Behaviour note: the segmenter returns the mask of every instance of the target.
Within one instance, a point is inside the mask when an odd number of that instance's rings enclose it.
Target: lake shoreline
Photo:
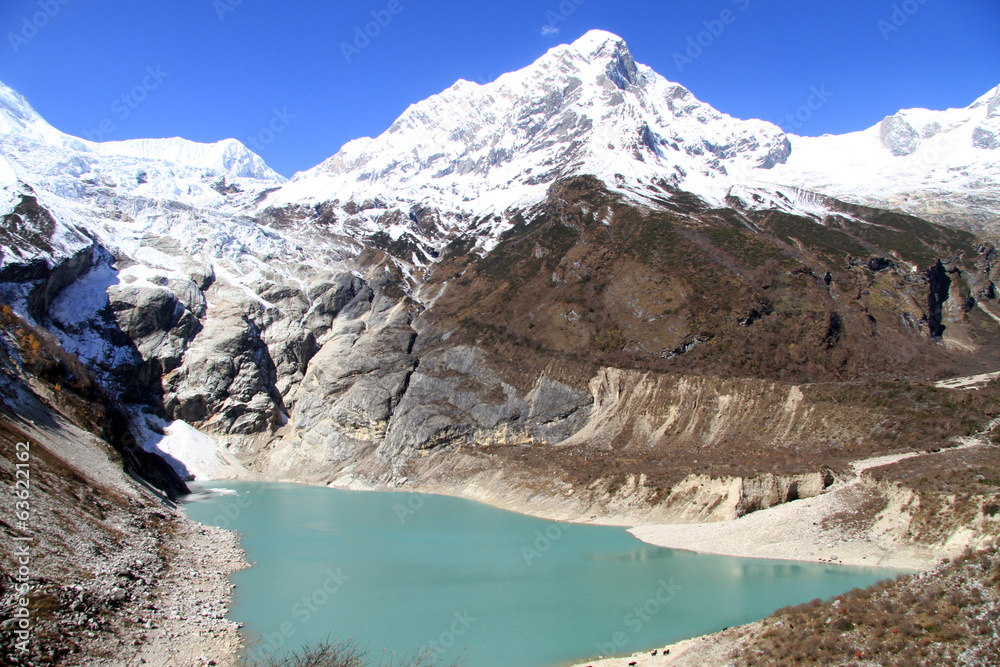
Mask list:
[[[579,516],[572,503],[558,497],[540,496],[524,499],[509,490],[472,484],[456,485],[409,483],[401,486],[373,485],[348,476],[341,477],[331,483],[310,482],[297,479],[258,480],[346,490],[455,497],[536,518],[583,525],[601,525],[622,527],[639,540],[654,546],[702,554],[859,567],[875,567],[914,572],[931,570],[943,559],[952,558],[970,545],[960,540],[933,546],[916,545],[899,539],[905,527],[898,523],[862,533],[844,530],[833,519],[847,507],[846,496],[859,490],[864,470],[906,456],[902,455],[858,461],[854,465],[854,473],[849,479],[839,480],[822,494],[760,510],[732,520],[709,523],[654,524],[625,508],[610,515]],[[752,631],[752,624],[720,632],[699,636],[625,657],[602,658],[580,663],[580,667],[617,667],[634,663],[651,667],[724,663],[723,653],[727,654]],[[227,592],[226,604],[232,601]]]
[[[286,483],[298,486],[318,488],[339,488],[343,490],[364,491],[370,491],[380,493],[391,490],[400,494],[435,495],[473,501],[507,511],[513,511],[524,516],[551,520],[564,518],[560,517],[545,516],[540,512],[517,511],[508,506],[504,506],[498,503],[491,503],[483,502],[482,498],[468,498],[461,494],[436,492],[432,494],[426,490],[418,492],[411,488],[403,489],[383,489],[370,487],[360,488],[356,485],[352,488],[341,485],[304,484],[292,480],[284,480],[278,483]],[[717,639],[714,634],[696,636],[664,647],[670,649],[673,660],[683,652],[687,652],[695,645],[700,646],[699,654],[708,646],[713,646],[718,643]],[[664,662],[663,649],[657,649],[657,655],[652,657],[651,650],[634,654],[630,657],[639,664],[660,665],[671,665],[675,662]],[[597,520],[587,520],[572,522],[583,525],[602,525],[629,528],[629,523],[612,517],[607,517]],[[622,658],[603,658],[599,661],[590,661],[581,664],[605,665],[611,667],[618,664],[627,665],[629,661],[622,662]],[[638,539],[642,539],[642,529],[658,528],[654,526],[646,526],[637,528],[633,527],[629,532]],[[241,482],[250,480],[220,480],[212,483],[224,487],[229,482]],[[645,539],[644,542],[657,546],[665,546],[669,548],[679,548],[675,546],[658,544],[652,539]],[[819,561],[824,565],[849,565],[853,563]],[[766,559],[770,558],[757,556],[746,556],[742,554],[735,554],[736,557]],[[700,553],[711,553],[705,550],[684,549],[680,547],[683,551],[692,551]],[[861,562],[862,566],[878,567],[880,564]],[[777,560],[791,561],[807,559],[784,558],[778,557]],[[736,522],[721,522],[717,525],[722,525]],[[647,658],[657,658],[652,662],[647,662]],[[220,665],[228,664],[228,661],[220,661]],[[731,554],[717,553],[723,556]],[[408,506],[405,502],[401,506]]]
[[[783,503],[755,511],[734,519],[704,523],[664,523],[648,517],[648,509],[624,504],[609,514],[586,515],[570,496],[535,493],[525,497],[498,484],[502,480],[474,481],[456,485],[411,483],[400,487],[374,486],[346,476],[325,485],[332,488],[419,493],[459,497],[534,517],[577,524],[624,526],[635,537],[654,546],[715,555],[864,567],[877,567],[916,572],[931,570],[943,560],[949,560],[969,549],[976,550],[985,538],[961,530],[950,539],[938,544],[919,544],[911,541],[909,530],[915,497],[912,491],[895,485],[880,484],[865,476],[866,471],[917,456],[918,451],[859,459],[850,465],[848,474],[817,495]],[[857,512],[858,497],[874,493],[885,494],[889,504],[876,521],[861,529],[845,524],[843,517]]]
[[[760,510],[736,519],[709,523],[687,523],[665,524],[650,523],[624,513],[614,516],[579,518],[567,517],[566,510],[501,499],[485,489],[472,491],[465,487],[451,490],[439,486],[377,487],[353,482],[307,485],[358,491],[386,491],[462,498],[532,517],[580,525],[602,525],[623,527],[638,539],[654,546],[706,554],[760,559],[805,562],[862,567],[877,567],[918,572],[932,569],[943,559],[957,556],[967,545],[959,542],[938,547],[907,544],[888,544],[877,535],[847,534],[842,530],[823,528],[823,522],[842,510],[840,494],[848,490],[850,484],[841,484],[816,497],[791,502]]]
[[[157,582],[154,594],[155,610],[150,612],[144,636],[134,655],[112,664],[133,667],[144,665],[209,665],[211,660],[217,667],[236,667],[241,664],[244,642],[239,623],[227,618],[235,586],[230,579],[232,574],[250,566],[237,532],[193,521],[182,511],[176,521],[171,541],[172,556],[165,576]]]

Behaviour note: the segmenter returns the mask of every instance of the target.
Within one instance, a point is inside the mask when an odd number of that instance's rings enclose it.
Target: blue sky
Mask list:
[[[255,147],[273,168],[287,176],[321,162],[351,138],[381,134],[408,105],[447,88],[459,78],[483,83],[529,64],[554,45],[573,40],[594,27],[625,37],[636,59],[689,88],[699,98],[734,117],[767,119],[800,134],[840,133],[869,127],[900,108],[965,106],[1000,82],[1000,3],[995,0],[680,0],[656,2],[632,0],[528,0],[433,3],[428,0],[100,0],[0,0],[0,80],[21,92],[56,127],[71,134],[106,140],[174,136],[205,142],[234,137]],[[829,99],[796,128],[786,118],[806,103],[815,87]],[[386,24],[368,27],[375,37],[344,49],[375,18]]]

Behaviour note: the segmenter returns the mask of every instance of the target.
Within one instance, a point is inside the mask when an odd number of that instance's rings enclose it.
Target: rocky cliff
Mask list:
[[[856,458],[884,452],[932,449],[979,431],[992,416],[984,396],[933,388],[941,378],[992,371],[999,347],[996,249],[972,233],[866,204],[882,200],[844,196],[814,177],[782,180],[811,149],[767,123],[730,119],[634,61],[621,39],[595,32],[486,87],[463,83],[407,111],[381,138],[352,142],[332,159],[286,183],[236,142],[92,144],[57,132],[10,89],[0,90],[1,301],[70,365],[94,374],[92,402],[106,411],[106,435],[137,474],[170,486],[151,456],[162,456],[180,477],[244,475],[350,485],[441,490],[574,517],[693,521],[731,518],[823,491]],[[908,130],[924,122],[911,113],[884,122],[877,138],[890,172],[921,151]],[[992,123],[990,103],[964,109],[958,129]],[[990,173],[989,149],[969,147],[971,164]],[[907,184],[930,197],[922,177]]]

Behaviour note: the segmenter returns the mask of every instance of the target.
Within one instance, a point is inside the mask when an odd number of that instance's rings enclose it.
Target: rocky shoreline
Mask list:
[[[687,524],[651,524],[644,513],[622,506],[617,514],[573,519],[573,502],[564,497],[538,495],[527,499],[485,487],[410,484],[395,488],[343,478],[326,485],[352,489],[409,491],[462,497],[520,513],[555,520],[629,527],[635,537],[655,546],[742,557],[806,561],[918,571],[930,571],[943,559],[951,559],[978,544],[973,536],[963,533],[943,544],[919,545],[905,539],[912,512],[909,495],[900,492],[883,512],[883,517],[864,530],[838,524],[836,517],[854,511],[875,483],[863,474],[874,467],[892,464],[918,454],[904,454],[867,459],[853,463],[853,475],[836,483],[826,493],[754,512],[733,520]],[[237,625],[223,618],[233,590],[227,576],[248,565],[235,533],[181,519],[174,539],[175,559],[159,585],[162,598],[156,631],[147,633],[145,645],[134,657],[119,664],[186,665],[210,664],[236,666],[243,648]],[[597,667],[614,667],[634,664],[654,666],[710,664],[753,635],[751,625],[697,638],[623,658],[611,658],[583,663]],[[989,446],[984,443],[974,443],[968,447]]]
[[[233,667],[239,663],[243,649],[243,641],[239,631],[241,625],[226,618],[234,585],[228,579],[232,573],[249,566],[236,532],[199,524],[183,516],[175,520],[176,531],[169,547],[173,552],[168,558],[168,569],[149,596],[156,601],[156,609],[149,619],[142,643],[133,654],[111,664],[131,667],[141,665],[183,667],[205,665],[211,667]]]

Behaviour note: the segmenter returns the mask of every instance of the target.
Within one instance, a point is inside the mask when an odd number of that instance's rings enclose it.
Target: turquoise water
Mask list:
[[[756,620],[781,607],[835,595],[897,574],[892,571],[704,555],[649,546],[617,527],[558,524],[455,498],[412,494],[344,491],[290,484],[227,482],[208,486],[235,490],[237,495],[217,495],[185,506],[189,516],[197,521],[238,530],[252,567],[232,575],[236,586],[230,618],[244,623],[251,658],[265,651],[278,654],[309,641],[350,638],[377,658],[385,651],[401,656],[427,652],[443,664],[456,660],[467,667],[548,667],[601,655],[625,654]]]

